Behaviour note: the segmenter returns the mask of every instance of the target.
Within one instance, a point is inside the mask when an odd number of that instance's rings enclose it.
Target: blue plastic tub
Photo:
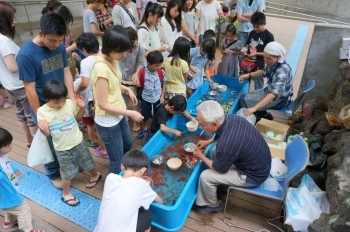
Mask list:
[[[152,220],[152,226],[154,226],[165,231],[176,231],[180,230],[183,226],[185,222],[193,204],[196,198],[199,177],[202,171],[208,167],[203,162],[199,162],[188,179],[186,184],[180,195],[174,205],[167,205],[161,204],[154,202],[151,205],[153,215]],[[142,151],[146,152],[150,158],[161,153],[164,150],[165,146],[164,144],[167,144],[176,137],[174,135],[164,133],[159,130],[147,143],[142,149]],[[166,123],[168,127],[182,131],[184,131],[187,129],[185,124],[189,120],[181,115],[175,115],[171,120]],[[202,130],[198,128],[198,130],[192,133],[200,134]],[[205,134],[205,131],[202,135],[209,137],[211,136]],[[209,145],[206,152],[210,149]]]
[[[227,86],[228,90],[225,92],[219,92],[219,98],[222,97],[223,101],[217,101],[222,104],[225,102],[227,104],[225,100],[228,98],[231,98],[231,91],[233,90],[237,91],[238,95],[231,108],[228,112],[228,114],[233,114],[237,112],[239,108],[239,100],[243,94],[248,92],[249,88],[249,83],[246,79],[243,83],[239,83],[238,78],[231,77],[219,75],[214,75],[211,79],[215,82]],[[197,116],[197,112],[196,108],[202,101],[206,100],[206,95],[210,89],[209,82],[205,81],[191,96],[188,100],[187,106],[187,110],[191,115],[195,117]]]

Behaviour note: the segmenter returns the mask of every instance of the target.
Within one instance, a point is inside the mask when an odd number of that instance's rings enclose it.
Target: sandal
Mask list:
[[[99,147],[95,148],[93,154],[99,157],[106,159],[108,159],[108,154],[107,153],[103,153],[102,154],[101,149],[102,148]]]
[[[90,185],[91,184],[95,184],[91,186],[86,186],[86,188],[90,189],[95,187],[99,182],[100,180],[101,182],[102,177],[101,173],[96,181],[89,181],[88,184]]]
[[[98,143],[94,142],[93,142],[90,140],[86,140],[86,143],[88,147],[93,147],[94,148],[98,146]]]
[[[61,197],[61,201],[68,205],[69,206],[74,207],[79,205],[80,203],[80,201],[77,201],[76,197],[75,197],[71,199],[65,200],[64,197]],[[74,204],[70,204],[68,203],[72,201],[73,201],[77,202]]]
[[[145,135],[146,133],[147,135],[148,131],[147,129],[143,129],[137,136],[137,139],[142,139]]]

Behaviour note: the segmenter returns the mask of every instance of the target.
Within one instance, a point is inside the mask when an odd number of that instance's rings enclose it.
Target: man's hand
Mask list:
[[[248,116],[256,112],[258,110],[254,107],[250,107],[252,108],[248,108],[246,111],[246,116]]]
[[[201,150],[203,150],[208,146],[209,142],[209,140],[200,140],[197,144],[197,148]]]
[[[198,148],[196,148],[193,153],[193,155],[194,157],[202,160],[205,156],[202,150]]]

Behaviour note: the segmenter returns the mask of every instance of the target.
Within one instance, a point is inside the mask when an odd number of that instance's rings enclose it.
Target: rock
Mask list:
[[[350,97],[349,99],[350,91],[350,83],[349,81],[345,81],[340,87],[337,91],[334,98],[334,104],[332,105],[330,105],[334,113],[339,113],[342,107],[346,105],[350,104]]]
[[[324,139],[324,143],[325,142],[322,148],[322,152],[327,155],[329,156],[333,155],[337,152],[338,140],[339,142],[342,136],[343,131],[332,131],[332,132],[327,134]]]
[[[294,177],[290,183],[290,187],[294,187],[295,188],[299,187],[301,180],[304,174],[308,174],[314,181],[319,188],[324,191],[326,190],[325,185],[325,176],[323,171],[311,167],[307,167],[306,169]]]
[[[319,219],[315,220],[312,224],[310,224],[308,228],[308,232],[331,232],[331,227],[329,223],[331,216],[330,216],[326,214],[322,213]]]

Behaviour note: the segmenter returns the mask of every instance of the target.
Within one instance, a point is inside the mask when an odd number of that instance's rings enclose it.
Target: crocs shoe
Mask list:
[[[7,98],[3,99],[3,107],[6,109],[11,107],[12,105],[12,100],[10,98]]]
[[[90,147],[94,148],[98,146],[98,143],[94,142],[93,142],[90,140],[86,140],[86,143],[88,147]]]
[[[101,148],[99,147],[98,147],[94,149],[94,155],[95,155],[102,158],[108,159],[108,154],[105,154],[101,152]]]
[[[6,229],[11,228],[19,223],[17,222],[19,221],[12,222],[14,223],[3,221],[3,227]]]
[[[149,133],[148,132],[147,128],[146,131],[144,128],[143,131],[142,129],[138,135],[137,134],[137,139],[142,139],[145,135],[145,134]]]

